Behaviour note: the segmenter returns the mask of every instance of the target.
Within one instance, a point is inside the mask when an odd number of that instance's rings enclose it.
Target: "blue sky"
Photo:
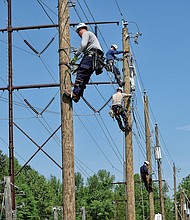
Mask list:
[[[155,145],[154,126],[158,122],[160,143],[162,150],[163,178],[168,182],[171,190],[173,186],[172,177],[173,179],[172,168],[174,162],[179,170],[177,174],[178,183],[189,174],[189,141],[190,119],[189,113],[190,103],[188,98],[189,90],[189,74],[190,70],[189,61],[190,43],[188,39],[190,32],[189,22],[190,18],[189,11],[190,4],[188,0],[179,1],[163,0],[158,1],[142,0],[129,1],[115,0],[96,1],[90,0],[76,1],[76,8],[70,8],[70,23],[102,21],[119,21],[120,25],[111,24],[107,25],[99,25],[98,37],[105,53],[112,43],[116,43],[122,50],[122,28],[121,21],[123,17],[128,22],[129,35],[134,36],[138,30],[142,33],[137,45],[130,39],[131,49],[136,60],[135,64],[137,69],[136,88],[134,98],[135,108],[139,115],[138,127],[140,127],[140,119],[144,124],[142,95],[146,89],[149,100],[152,149]],[[116,122],[112,120],[108,114],[111,102],[97,115],[81,100],[78,104],[73,103],[74,113],[75,167],[76,171],[81,171],[85,179],[101,169],[106,169],[116,176],[117,181],[123,181],[123,166],[124,136],[119,130]],[[13,33],[13,85],[26,85],[46,83],[59,83],[58,60],[58,32],[55,28],[51,29],[21,31]],[[60,97],[58,88],[20,90],[14,92],[14,121],[20,127],[41,146],[49,136],[60,124]],[[13,19],[12,23],[14,27],[48,24],[57,23],[57,1],[40,1],[49,15],[49,18],[44,12],[37,0],[29,1],[19,0],[12,3]],[[85,97],[95,109],[99,109],[115,91],[116,86],[100,85],[98,86],[87,86]],[[38,148],[29,141],[18,129],[14,127],[14,137],[15,155],[21,164],[25,163]],[[8,114],[7,91],[1,92],[0,97],[1,106],[0,115],[0,124],[1,128],[0,139],[1,150],[8,155]],[[29,164],[48,178],[51,173],[61,179],[61,170],[40,151]],[[138,173],[139,169],[145,158],[144,152],[145,146],[143,133],[139,136],[134,122],[133,131],[138,138],[139,144],[133,135],[134,153],[134,172]],[[4,88],[7,84],[7,33],[0,33],[0,45],[1,49],[0,60],[0,86]],[[61,165],[60,131],[43,149]],[[5,28],[7,23],[7,6],[6,1],[0,1],[0,28]],[[54,37],[53,42],[39,58],[23,41],[27,40],[37,51],[41,52]],[[71,46],[78,47],[81,41],[72,27],[70,32],[71,40]],[[25,99],[40,112],[46,107],[49,102],[53,99],[52,103],[41,116],[37,116],[26,104]],[[105,72],[100,76],[92,75],[92,81],[109,81],[112,74]],[[155,173],[157,172],[155,164],[154,155],[152,155]],[[119,69],[123,65],[119,63]]]

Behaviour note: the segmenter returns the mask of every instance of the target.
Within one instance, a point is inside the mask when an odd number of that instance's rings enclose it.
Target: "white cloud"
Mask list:
[[[190,131],[190,125],[186,125],[186,126],[176,128],[179,130],[181,130]]]

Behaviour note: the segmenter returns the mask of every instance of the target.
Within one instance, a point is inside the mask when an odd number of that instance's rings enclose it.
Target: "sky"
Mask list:
[[[105,53],[114,42],[122,50],[122,20],[128,21],[128,28],[130,35],[130,42],[131,50],[135,59],[136,77],[136,89],[133,95],[135,111],[136,124],[133,118],[133,137],[134,173],[139,173],[139,168],[146,158],[145,151],[145,139],[142,127],[144,123],[143,108],[143,95],[145,90],[149,100],[151,139],[151,148],[153,152],[155,141],[154,125],[158,123],[159,133],[159,139],[162,155],[163,177],[168,183],[171,194],[173,189],[173,162],[177,168],[177,184],[189,174],[189,144],[190,118],[189,114],[190,104],[188,96],[190,89],[189,85],[190,71],[189,61],[190,45],[188,38],[190,31],[189,21],[190,17],[189,10],[190,4],[188,0],[179,1],[133,0],[109,0],[102,1],[82,0],[75,2],[77,6],[69,8],[70,18],[70,23],[108,21],[119,22],[119,25],[113,24],[98,25],[98,38]],[[124,159],[124,135],[119,129],[116,122],[108,114],[111,102],[98,114],[93,112],[82,100],[77,104],[73,102],[75,170],[81,172],[85,180],[102,169],[106,169],[116,176],[116,181],[123,181],[124,175],[123,165]],[[58,31],[55,27],[50,29],[29,30],[13,32],[13,86],[38,84],[59,83]],[[14,105],[14,121],[18,127],[26,133],[40,147],[60,125],[60,94],[59,87],[50,88],[15,90],[13,95]],[[43,1],[33,0],[29,1],[19,0],[12,2],[12,26],[17,27],[50,24],[58,22],[57,13],[58,2],[49,0]],[[116,85],[103,85],[93,86],[87,85],[84,96],[96,110],[100,109],[115,91],[117,87]],[[15,156],[23,166],[38,148],[16,127],[14,127],[14,144]],[[0,97],[0,148],[5,154],[9,155],[8,142],[8,92],[0,90]],[[30,161],[29,165],[47,178],[53,175],[60,179],[62,174],[60,168],[42,152],[40,152]],[[0,46],[1,50],[0,57],[0,87],[6,87],[8,80],[7,33],[0,32]],[[61,143],[60,131],[42,148],[61,166]],[[7,27],[7,1],[0,1],[0,30]],[[92,82],[113,80],[113,75],[104,70],[103,74],[97,76],[93,73]],[[70,27],[71,46],[77,48],[80,44],[80,39],[75,32],[75,28]],[[39,53],[52,41],[49,47],[39,56],[30,49],[24,41],[26,41],[36,49]],[[155,158],[152,153],[154,175],[153,179],[157,179],[157,171]],[[138,31],[143,34],[138,38],[138,44],[134,44],[134,37]],[[41,114],[37,114],[28,106],[28,102]],[[51,103],[46,111],[42,112],[49,103]],[[118,68],[122,69],[122,63],[118,63]],[[90,25],[90,30],[94,31],[94,26]],[[72,76],[73,82],[76,76]]]

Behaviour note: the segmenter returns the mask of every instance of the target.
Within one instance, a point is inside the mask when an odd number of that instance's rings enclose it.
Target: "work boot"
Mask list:
[[[125,127],[122,127],[120,128],[124,133],[126,129],[125,128]]]
[[[125,82],[120,82],[117,84],[121,87],[123,87],[125,84]]]
[[[77,103],[80,99],[80,96],[79,96],[74,93],[72,93],[74,92],[66,89],[64,92],[65,95],[69,97],[75,102]]]

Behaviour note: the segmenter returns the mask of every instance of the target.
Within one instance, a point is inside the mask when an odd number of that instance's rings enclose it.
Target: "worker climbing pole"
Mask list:
[[[148,193],[152,192],[152,176],[149,172],[148,168],[149,164],[149,161],[144,161],[144,163],[140,168],[140,174],[142,182],[143,182]]]
[[[120,87],[123,87],[124,83],[122,79],[121,74],[119,70],[115,65],[115,60],[119,60],[120,59],[115,56],[118,54],[122,54],[130,52],[127,50],[118,50],[117,51],[118,47],[116,44],[112,44],[109,50],[107,51],[106,56],[106,63],[105,67],[107,71],[109,71],[113,73],[115,77],[115,79],[117,83]]]
[[[112,97],[112,105],[111,110],[113,114],[113,118],[115,118],[116,119],[120,129],[124,132],[129,132],[131,129],[130,125],[129,127],[127,112],[127,108],[123,107],[122,103],[123,99],[123,98],[127,97],[131,97],[131,94],[129,94],[123,93],[123,89],[120,87],[118,87],[115,94]],[[122,121],[123,118],[123,123]],[[121,118],[122,116],[122,120]]]
[[[67,89],[65,89],[65,95],[69,97],[75,102],[77,103],[83,95],[87,83],[89,82],[90,78],[94,71],[98,75],[102,73],[102,70],[104,66],[104,62],[103,57],[104,54],[97,38],[94,33],[93,33],[88,30],[88,26],[84,23],[79,23],[76,29],[77,34],[83,39],[80,46],[74,55],[73,60],[72,58],[71,64],[75,64],[79,55],[83,53],[83,57],[80,63],[76,73],[76,77],[73,90]]]

